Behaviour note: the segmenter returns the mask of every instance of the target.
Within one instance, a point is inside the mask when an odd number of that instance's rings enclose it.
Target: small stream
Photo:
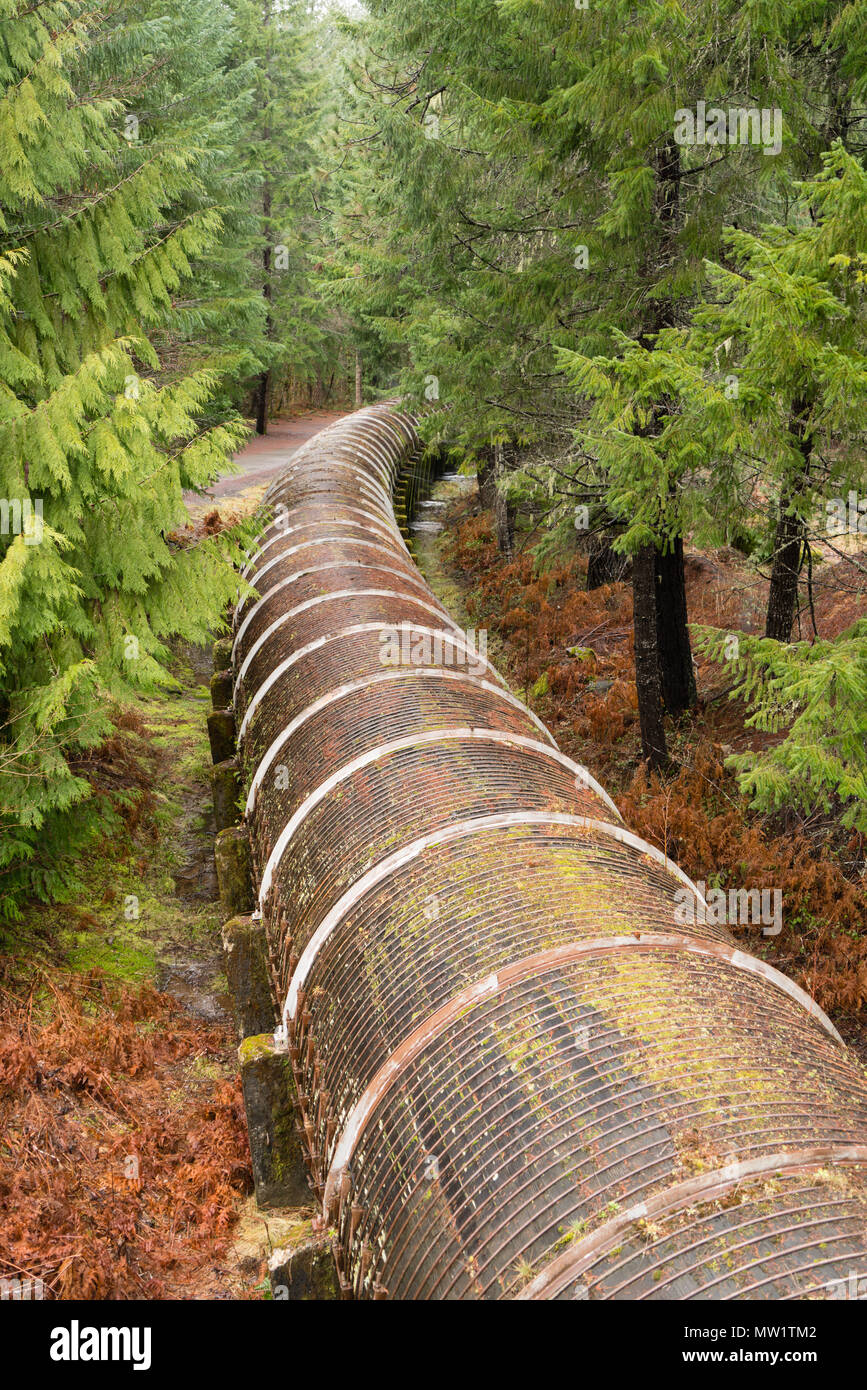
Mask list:
[[[450,502],[454,497],[475,490],[476,482],[474,477],[452,472],[439,475],[434,483],[431,497],[419,503],[416,515],[408,527],[413,535],[435,535],[442,531],[445,513]]]

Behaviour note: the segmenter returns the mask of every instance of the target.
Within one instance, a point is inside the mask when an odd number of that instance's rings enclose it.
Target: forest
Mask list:
[[[442,529],[411,546],[427,582],[458,623],[483,635],[511,690],[610,794],[626,824],[694,880],[742,946],[798,983],[862,1061],[867,1051],[867,3],[856,0],[193,0],[0,0],[0,1216],[0,1275],[44,1277],[52,1298],[215,1298],[207,1251],[226,1250],[252,1186],[237,1071],[219,1019],[176,1011],[160,954],[177,932],[219,935],[207,889],[183,896],[183,863],[209,835],[204,727],[207,681],[194,656],[226,633],[257,533],[262,492],[213,490],[295,427],[389,400],[415,419]],[[141,1233],[137,1177],[94,1218],[79,1182],[132,1152],[152,1164],[150,1227]],[[236,1298],[260,1297],[261,1259],[248,1253],[226,1277]],[[129,1116],[143,1107],[132,1151]],[[188,1097],[166,1110],[166,1087]]]

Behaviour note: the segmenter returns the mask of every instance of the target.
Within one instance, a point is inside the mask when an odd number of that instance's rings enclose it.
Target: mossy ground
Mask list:
[[[452,570],[445,564],[442,552],[442,532],[418,531],[412,535],[411,549],[414,560],[426,582],[454,620],[466,632],[479,626],[478,621],[470,615],[466,601],[466,589]],[[488,631],[488,658],[497,670],[508,677],[509,655],[507,644],[494,632]],[[464,494],[464,489],[456,482],[442,478],[435,482],[430,494],[432,500],[444,502],[447,506],[458,501]],[[509,684],[513,694],[523,699],[523,690]]]
[[[213,875],[209,863],[213,836],[209,799],[209,755],[205,724],[209,692],[187,661],[179,659],[175,667],[177,688],[142,698],[125,708],[123,736],[130,767],[134,763],[141,781],[133,790],[139,809],[109,838],[93,843],[75,865],[73,885],[60,902],[30,904],[14,927],[7,929],[9,955],[84,971],[97,970],[112,980],[132,984],[158,982],[167,962],[186,952],[219,960],[219,913],[213,897]]]

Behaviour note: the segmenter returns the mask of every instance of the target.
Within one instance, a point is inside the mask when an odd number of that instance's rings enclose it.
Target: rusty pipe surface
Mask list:
[[[235,620],[234,691],[259,899],[301,1107],[313,1189],[333,1235],[342,1288],[347,1296],[422,1299],[827,1298],[867,1271],[867,1090],[862,1068],[809,995],[696,911],[685,927],[679,906],[704,900],[678,867],[627,829],[609,796],[586,770],[565,756],[424,583],[407,549],[391,503],[420,447],[412,418],[384,404],[359,411],[324,430],[301,448],[269,491],[270,519],[244,574],[259,595],[240,600]]]

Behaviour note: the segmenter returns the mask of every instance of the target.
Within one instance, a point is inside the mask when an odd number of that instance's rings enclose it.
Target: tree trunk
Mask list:
[[[501,554],[507,557],[512,556],[514,545],[514,523],[515,507],[506,497],[499,487],[494,487],[494,513],[498,548]],[[497,445],[494,450],[495,466],[495,476],[498,480],[505,472],[505,452],[502,445]]]
[[[480,506],[483,510],[492,512],[498,547],[501,554],[511,556],[513,552],[515,508],[507,499],[497,486],[497,480],[505,471],[503,446],[498,445],[480,450],[477,462],[477,482]]]
[[[498,548],[503,555],[509,557],[513,554],[514,544],[514,507],[501,492],[497,489],[495,504],[495,511],[496,531]]]
[[[607,584],[619,582],[623,579],[629,564],[628,556],[617,553],[612,547],[613,534],[603,531],[590,536],[586,588],[588,592]]]
[[[361,408],[362,404],[362,360],[360,352],[357,348],[355,351],[355,404],[356,408]]]
[[[485,449],[480,451],[477,463],[477,482],[480,507],[484,510],[494,512],[495,508],[495,493],[493,452]]]
[[[263,436],[267,430],[270,371],[266,370],[259,377],[256,390],[255,399],[256,433]]]
[[[687,622],[683,544],[682,537],[677,537],[668,553],[655,550],[655,591],[657,650],[662,697],[665,708],[671,715],[678,715],[696,704],[697,696],[692,655]]]
[[[656,551],[654,546],[648,545],[641,548],[633,557],[634,647],[637,691],[643,755],[652,770],[662,770],[668,765],[668,753],[663,723],[662,689],[657,654],[656,574]]]
[[[767,609],[765,636],[787,644],[790,640],[797,603],[799,573],[806,532],[805,522],[793,508],[808,480],[812,445],[806,434],[805,417],[808,407],[805,401],[796,401],[793,406],[790,430],[796,435],[803,462],[801,473],[793,485],[783,486],[778,506],[778,516]]]
[[[789,493],[785,493],[780,499],[767,610],[765,636],[787,644],[790,640],[797,602],[799,573],[804,537],[804,521],[788,509],[791,504]]]
[[[266,173],[262,189],[262,231],[264,239],[263,256],[263,297],[267,305],[265,336],[270,340],[273,336],[273,322],[271,309],[273,290],[272,283],[271,228],[272,198],[271,183]],[[270,377],[270,370],[267,366],[259,378],[256,395],[256,433],[264,436],[267,432]],[[263,26],[267,31],[271,20],[272,0],[265,0],[263,11]],[[267,116],[263,128],[263,143],[266,149],[272,133]],[[270,82],[270,38],[266,50],[265,77]],[[263,98],[263,111],[267,111],[267,98]]]
[[[265,435],[267,430],[270,380],[270,369],[266,368],[259,377],[256,394],[256,432],[260,435]],[[271,247],[267,240],[263,252],[263,296],[268,307],[265,331],[267,339],[271,339],[273,335],[273,320],[271,312],[272,293],[271,272]],[[270,236],[271,192],[270,187],[266,180],[263,190],[263,223],[266,237]]]

